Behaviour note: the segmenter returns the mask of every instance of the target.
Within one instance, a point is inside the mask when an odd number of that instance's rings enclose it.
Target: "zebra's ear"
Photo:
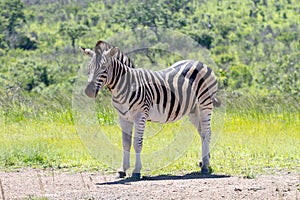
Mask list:
[[[93,57],[95,53],[95,52],[90,49],[85,48],[81,47],[79,47],[83,53],[84,54],[90,57]]]
[[[101,55],[106,51],[112,48],[113,47],[115,46],[108,44],[110,43],[108,43],[104,41],[100,40],[96,43],[95,47],[95,51],[97,55]]]
[[[110,48],[109,55],[111,57],[112,57],[117,54],[120,50],[119,48],[115,47],[111,49]]]

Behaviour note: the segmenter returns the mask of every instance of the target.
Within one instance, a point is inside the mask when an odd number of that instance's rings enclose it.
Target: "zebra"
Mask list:
[[[112,95],[112,103],[114,107],[118,112],[119,122],[122,132],[123,159],[121,168],[118,172],[118,177],[122,178],[126,177],[126,172],[130,166],[130,150],[132,142],[132,132],[134,126],[134,135],[133,144],[135,152],[135,167],[132,173],[133,178],[140,178],[142,166],[141,157],[141,153],[143,141],[143,135],[147,121],[162,123],[174,122],[187,115],[192,123],[197,129],[202,141],[202,163],[200,173],[205,174],[210,173],[209,167],[210,161],[210,153],[209,146],[211,134],[211,128],[210,124],[213,106],[218,106],[222,103],[216,98],[217,87],[217,79],[213,71],[207,66],[201,62],[193,60],[186,60],[178,61],[168,68],[158,71],[153,71],[141,68],[130,68],[116,58],[116,54],[121,51],[117,47],[113,47],[106,51],[102,51],[101,46],[97,43],[93,51],[85,49],[86,54],[92,57],[88,67],[89,73],[85,93],[89,97],[96,98],[99,91],[106,86],[110,91]]]

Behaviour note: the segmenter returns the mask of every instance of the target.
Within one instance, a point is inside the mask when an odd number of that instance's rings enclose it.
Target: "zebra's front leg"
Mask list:
[[[123,161],[121,169],[119,169],[118,173],[118,177],[120,178],[124,178],[126,175],[126,169],[127,171],[130,167],[130,152],[132,140],[132,133],[133,123],[126,120],[121,117],[119,117],[120,125],[122,129],[122,136],[123,154]]]
[[[132,174],[132,177],[135,178],[139,179],[141,176],[142,163],[141,160],[141,152],[143,144],[143,136],[145,128],[146,121],[146,117],[144,116],[142,116],[138,118],[135,123],[135,128],[134,143],[134,147],[136,155],[135,167]]]

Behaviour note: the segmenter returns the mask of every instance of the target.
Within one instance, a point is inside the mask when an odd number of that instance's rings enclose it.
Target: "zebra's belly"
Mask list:
[[[168,116],[164,113],[160,113],[156,111],[152,110],[150,110],[149,114],[149,118],[148,116],[147,121],[149,121],[159,123],[166,123],[167,121]]]
[[[179,113],[178,115],[170,117],[168,112],[165,111],[165,109],[158,105],[155,105],[151,107],[149,111],[149,118],[148,116],[147,121],[149,121],[159,123],[164,123],[173,122],[178,120],[182,118],[183,116],[189,112],[189,111],[184,112],[186,113]]]
[[[176,121],[180,119],[185,115],[191,112],[191,110],[194,106],[194,104],[190,104],[186,105],[182,103],[182,104],[179,108],[178,113],[176,108],[170,109],[169,103],[165,108],[161,105],[155,104],[150,107],[149,110],[148,116],[146,120],[149,121],[157,123],[165,123],[172,122]],[[118,112],[120,116],[127,120],[134,122],[135,117],[141,113],[143,112],[140,106],[134,109],[129,109],[130,106],[126,104],[121,104],[114,102],[113,103],[113,104],[115,108]],[[175,103],[176,105],[180,105],[180,103],[176,101]]]

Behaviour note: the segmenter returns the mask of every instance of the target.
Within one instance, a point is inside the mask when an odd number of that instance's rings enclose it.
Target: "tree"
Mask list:
[[[139,24],[144,27],[152,27],[155,33],[155,27],[160,26],[166,28],[177,28],[179,29],[187,25],[187,18],[193,14],[194,10],[189,4],[192,0],[157,0],[149,1],[144,0],[140,1],[133,1],[125,6],[120,6],[113,16],[113,23],[122,24],[123,28],[128,27],[132,29],[137,28]]]
[[[85,35],[88,30],[89,30],[87,26],[85,25],[78,24],[73,22],[68,22],[70,23],[62,23],[60,26],[59,33],[62,35],[67,35],[71,40],[71,44],[74,49],[75,47],[76,40],[80,38],[81,36]]]
[[[210,49],[211,47],[211,45],[214,39],[212,35],[213,34],[211,34],[207,32],[197,33],[198,32],[193,32],[191,33],[190,34],[190,35],[196,42],[202,46],[208,48],[206,49]]]
[[[19,37],[17,38],[16,47],[21,48],[19,49],[29,50],[33,50],[37,49],[37,43],[34,39],[30,39],[32,38],[25,35],[22,33],[18,35]]]
[[[33,40],[20,30],[26,22],[26,18],[24,12],[24,5],[22,1],[20,0],[6,0],[2,2],[0,2],[1,11],[0,9],[0,48],[5,49],[9,47],[14,48],[19,48],[29,50],[33,50],[37,48],[37,41]]]
[[[285,94],[299,101],[300,95],[300,67],[298,64],[300,61],[300,53],[296,52],[279,58],[275,63],[271,63],[264,67],[260,71],[260,76],[258,80],[259,84],[268,88],[269,92]]]
[[[255,6],[256,8],[257,6],[257,4],[261,1],[259,0],[252,0]]]
[[[4,2],[0,3],[1,7],[1,12],[0,10],[1,16],[1,22],[2,26],[4,26],[7,31],[9,36],[10,36],[15,33],[16,33],[16,29],[18,26],[22,26],[26,21],[24,11],[24,6],[22,1],[20,0],[5,0]]]

